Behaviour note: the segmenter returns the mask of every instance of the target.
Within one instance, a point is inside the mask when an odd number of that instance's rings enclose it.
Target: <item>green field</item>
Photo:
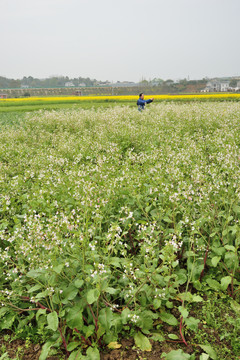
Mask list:
[[[37,102],[35,103],[31,102],[27,103],[21,103],[17,105],[13,103],[7,105],[5,104],[0,104],[0,114],[4,113],[23,112],[31,112],[39,110],[53,110],[70,109],[74,110],[81,109],[96,109],[100,107],[105,108],[114,107],[120,104],[115,101],[85,101],[81,103],[76,104],[76,102],[71,103],[67,102],[65,103],[61,101],[59,102],[53,102],[45,101],[47,102],[42,101],[41,103]],[[130,106],[135,107],[136,101],[133,102],[126,101],[122,102],[122,106]]]
[[[239,359],[240,347],[240,282],[239,263],[240,241],[240,102],[194,102],[182,103],[166,102],[150,105],[145,112],[139,113],[134,104],[98,103],[87,103],[76,105],[44,105],[39,111],[30,106],[0,112],[0,272],[0,331],[2,348],[0,354],[0,359],[8,359],[11,354],[9,340],[22,339],[28,344],[40,344],[39,360],[55,355],[56,359],[88,360],[122,359],[155,359],[176,360]],[[24,359],[24,350],[20,350],[17,359]],[[127,338],[133,346],[124,345]]]

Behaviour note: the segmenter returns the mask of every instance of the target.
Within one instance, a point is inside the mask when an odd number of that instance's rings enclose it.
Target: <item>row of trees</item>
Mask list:
[[[0,88],[6,88],[4,89],[11,88],[19,88],[23,87],[40,88],[45,88],[64,87],[66,83],[70,82],[74,84],[75,86],[79,86],[79,84],[84,84],[87,86],[94,86],[98,83],[96,79],[85,78],[81,77],[75,78],[70,78],[67,76],[57,76],[51,77],[44,79],[40,79],[30,76],[26,77],[25,75],[22,79],[14,80],[16,79],[11,79],[4,77],[0,76]]]
[[[140,82],[141,85],[144,85],[149,86],[147,85],[154,86],[163,86],[165,85],[170,86],[174,86],[175,84],[188,85],[186,84],[190,85],[205,84],[207,80],[205,78],[200,80],[192,80],[182,79],[178,81],[175,81],[171,79],[164,80],[160,78],[153,78],[155,79],[145,80],[147,79],[142,79]]]

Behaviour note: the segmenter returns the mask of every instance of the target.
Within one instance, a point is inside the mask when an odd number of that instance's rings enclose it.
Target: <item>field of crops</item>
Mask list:
[[[220,102],[165,102],[150,105],[142,114],[130,106],[100,107],[92,109],[68,108],[55,110],[0,114],[0,272],[0,332],[6,338],[10,333],[29,342],[41,344],[39,360],[55,355],[55,359],[86,360],[112,359],[219,360],[239,360],[240,346],[240,275],[239,268],[240,234],[240,102],[224,101]],[[124,346],[124,338],[133,342],[131,348]]]
[[[13,98],[5,99],[0,99],[0,112],[19,111],[30,111],[41,108],[47,109],[52,108],[58,109],[62,107],[66,108],[67,107],[77,105],[86,108],[106,105],[119,104],[132,105],[137,103],[138,96],[128,95],[122,96],[61,96],[51,97],[53,96],[39,97]],[[163,102],[173,101],[178,102],[207,101],[240,101],[240,93],[207,93],[205,94],[193,94],[171,95],[145,95],[145,98],[150,98],[154,97],[155,102]]]

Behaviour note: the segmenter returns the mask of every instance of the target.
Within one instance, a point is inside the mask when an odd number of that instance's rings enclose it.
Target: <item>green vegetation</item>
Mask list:
[[[84,78],[80,77],[71,79],[67,76],[51,77],[44,79],[40,79],[30,76],[26,77],[25,75],[22,79],[11,79],[4,77],[0,76],[0,88],[4,89],[9,88],[19,88],[22,86],[26,86],[32,88],[45,88],[64,87],[66,83],[71,82],[75,86],[79,86],[79,84],[83,83],[87,86],[92,86],[96,84],[98,80],[94,79],[92,80],[89,78]]]
[[[13,104],[15,103],[4,105],[0,103],[0,113],[10,113],[11,118],[11,113],[16,112],[30,112],[38,110],[49,110],[72,109],[98,109],[99,107],[106,108],[115,106],[119,106],[119,102],[106,100],[101,101],[84,101],[80,103],[76,104],[76,101],[72,101],[72,103],[69,101],[63,102],[65,101],[39,101],[37,102],[29,101],[29,103]],[[127,106],[125,105],[131,106],[135,106],[136,101],[132,102],[126,101],[121,101],[122,105]]]
[[[2,333],[11,330],[16,337],[43,344],[40,360],[60,350],[71,359],[100,359],[99,351],[121,348],[122,339],[130,336],[134,339],[135,348],[149,360],[154,341],[163,345],[162,359],[196,360],[219,359],[236,360],[239,353],[240,276],[239,271],[240,229],[240,125],[239,118],[240,104],[236,102],[208,103],[169,103],[150,106],[143,114],[128,106],[101,107],[90,109],[68,108],[46,111],[4,113],[0,114],[0,239],[0,290],[0,329]],[[8,357],[8,348],[3,348],[0,358]]]

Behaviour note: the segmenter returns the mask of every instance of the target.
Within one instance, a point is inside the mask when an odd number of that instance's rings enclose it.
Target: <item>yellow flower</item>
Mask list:
[[[0,104],[7,103],[15,103],[16,105],[22,103],[28,103],[30,104],[34,102],[37,103],[45,102],[50,103],[55,102],[59,103],[64,102],[64,103],[71,102],[94,101],[134,101],[138,99],[137,95],[105,96],[98,96],[68,96],[46,97],[42,97],[18,98],[0,99]],[[146,100],[148,98],[154,97],[155,101],[158,100],[190,100],[196,100],[207,99],[212,100],[217,99],[215,100],[222,99],[240,99],[240,93],[234,94],[226,93],[220,93],[216,94],[192,94],[170,95],[145,95]]]

